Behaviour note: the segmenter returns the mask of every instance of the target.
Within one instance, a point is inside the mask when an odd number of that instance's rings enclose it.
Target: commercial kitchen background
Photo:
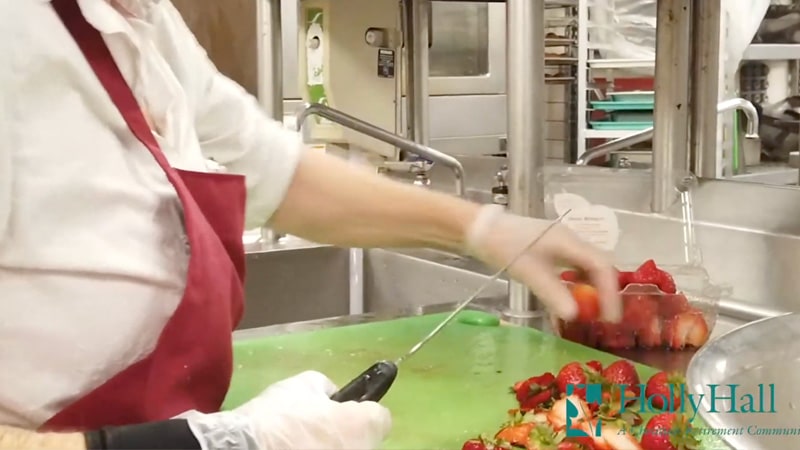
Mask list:
[[[798,309],[800,246],[800,195],[797,162],[797,103],[800,17],[795,6],[772,5],[764,20],[747,13],[730,14],[730,3],[723,1],[720,21],[718,102],[733,101],[717,118],[717,161],[693,193],[695,227],[705,266],[714,280],[728,287],[715,335],[752,320]],[[270,298],[269,302],[250,302],[242,328],[358,313],[457,301],[486,278],[484,270],[472,261],[432,252],[338,250],[289,238],[276,242],[250,242],[249,272],[269,271],[269,283],[252,276],[247,285],[247,298]],[[590,124],[599,120],[593,104],[614,92],[653,89],[655,72],[656,2],[615,0],[545,1],[546,146],[546,160],[552,168],[575,162],[590,148],[643,131],[640,123],[633,128],[597,129]],[[506,157],[507,104],[506,3],[435,1],[431,2],[431,43],[429,59],[429,146],[456,157],[465,167],[467,197],[481,201],[498,200],[490,191],[507,181],[509,161]],[[573,167],[571,173],[585,174],[585,184],[578,189],[618,210],[625,233],[616,254],[625,261],[653,255],[668,259],[681,250],[657,241],[678,226],[673,212],[650,213],[651,142],[650,138],[591,162],[628,169],[620,171]],[[213,1],[173,0],[218,67],[254,94],[259,94],[264,66],[258,50],[269,27],[261,8],[270,1],[240,0]],[[281,0],[283,109],[286,126],[296,126],[296,115],[303,109],[299,37],[299,0]],[[436,163],[432,169],[406,178],[452,192],[452,172],[444,165]],[[336,95],[358,102],[373,102],[369,92],[340,88]],[[497,282],[488,295],[503,296],[508,292],[505,280]],[[761,30],[752,42],[739,42],[745,30]],[[396,131],[404,129],[405,112],[400,111]],[[752,107],[740,97],[757,105],[759,120],[753,120]],[[750,133],[756,122],[759,139]],[[696,50],[700,45],[695,38],[690,45]]]

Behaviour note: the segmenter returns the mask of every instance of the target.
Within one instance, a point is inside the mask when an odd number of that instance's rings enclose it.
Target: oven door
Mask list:
[[[431,18],[432,28],[432,35],[429,59],[430,74],[429,91],[431,96],[474,95],[503,94],[505,89],[505,4],[462,1],[433,1]]]

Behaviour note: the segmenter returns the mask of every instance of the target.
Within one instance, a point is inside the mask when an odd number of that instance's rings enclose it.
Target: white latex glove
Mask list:
[[[572,320],[577,315],[577,305],[557,273],[558,264],[571,266],[586,273],[592,283],[598,290],[600,298],[601,318],[617,323],[621,318],[622,308],[616,271],[607,257],[598,249],[582,240],[563,224],[557,224],[548,230],[544,236],[509,268],[509,275],[528,286],[550,311],[565,320]],[[505,266],[550,225],[551,221],[530,218],[509,214],[500,205],[485,205],[481,210],[468,231],[467,239],[468,253],[497,269]]]
[[[203,414],[192,411],[179,417],[187,419],[192,430],[204,450],[332,450],[336,449],[371,450],[377,448],[387,436],[391,428],[391,416],[387,409],[374,402],[353,402],[339,403],[328,399],[337,389],[332,381],[319,372],[308,371],[271,385],[258,396],[233,411],[210,414]]]

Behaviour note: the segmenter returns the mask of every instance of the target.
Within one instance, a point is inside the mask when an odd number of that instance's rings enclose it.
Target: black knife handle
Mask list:
[[[376,363],[331,396],[331,399],[338,402],[357,401],[357,402],[368,401],[379,402],[390,388],[396,378],[398,371],[397,364],[387,361],[381,361]]]

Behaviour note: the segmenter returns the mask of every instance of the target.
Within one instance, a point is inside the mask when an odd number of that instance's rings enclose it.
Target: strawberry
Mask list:
[[[482,439],[471,439],[463,443],[462,450],[487,450],[488,448],[486,444]]]
[[[582,274],[577,271],[572,270],[568,270],[561,273],[560,276],[563,281],[568,282],[577,283],[583,281]]]
[[[513,446],[518,446],[527,447],[530,439],[531,431],[538,426],[536,423],[520,423],[522,424],[511,425],[504,427],[495,435],[495,439],[501,441],[511,444]]]
[[[695,450],[699,448],[700,442],[693,433],[691,424],[683,415],[672,413],[661,413],[651,418],[646,425],[641,438],[641,446],[648,450]]]
[[[638,345],[646,348],[657,347],[661,345],[661,320],[658,314],[659,307],[658,303],[652,296],[643,294],[635,294],[633,295],[626,295],[623,299],[623,317],[622,322],[632,328],[636,336]]]
[[[570,437],[558,444],[557,450],[593,450],[595,449],[592,438],[581,438]],[[584,439],[585,441],[578,440],[580,439]]]
[[[688,300],[685,295],[678,293],[680,294],[662,296],[659,301],[659,315],[665,319],[671,319],[680,314],[692,310]]]
[[[598,383],[602,381],[597,371],[590,367],[589,368],[578,362],[571,362],[562,367],[556,377],[556,384],[558,393],[568,395],[568,386],[581,384],[584,385],[591,383]],[[573,386],[573,393],[580,398],[585,400],[585,388],[581,387]]]
[[[676,294],[677,290],[676,284],[672,276],[667,272],[663,270],[659,269],[658,286],[661,291],[668,294]]]
[[[618,274],[619,290],[623,290],[630,284],[632,284],[634,277],[634,272],[626,271],[619,271]]]
[[[621,396],[621,389],[613,385],[607,392],[603,392],[603,403],[598,409],[595,416],[604,423],[611,422],[629,427],[636,427],[641,425],[643,419],[640,414],[631,409],[623,409],[620,398]]]
[[[661,291],[668,294],[672,294],[676,293],[676,285],[674,279],[669,273],[658,268],[652,259],[644,262],[631,276],[630,284],[641,284],[657,286]]]
[[[564,339],[581,344],[588,345],[588,335],[590,328],[587,324],[575,322],[566,322],[559,319],[557,324],[558,330],[558,335]]]
[[[598,339],[600,347],[611,350],[618,350],[634,348],[636,344],[635,335],[633,326],[623,323],[597,323],[597,329],[599,330]]]
[[[599,450],[657,450],[643,445],[638,442],[630,429],[618,426],[614,423],[602,423],[601,434],[600,440],[603,446],[595,446]]]
[[[651,259],[646,261],[635,270],[631,277],[631,284],[640,284],[653,285],[657,286],[660,279],[660,271],[653,260]]]
[[[523,381],[517,382],[512,389],[519,404],[521,412],[527,412],[547,403],[557,396],[556,378],[552,373],[548,372],[541,375],[529,378]]]
[[[601,374],[603,371],[603,365],[599,361],[593,360],[588,362],[585,365],[596,373]]]
[[[671,349],[678,350],[688,347],[699,347],[705,344],[709,338],[710,332],[708,326],[702,313],[698,311],[683,312],[672,319],[666,321],[664,325],[662,337],[665,344]]]
[[[631,403],[636,400],[640,393],[640,381],[639,376],[634,366],[626,360],[618,360],[606,367],[602,374],[605,380],[614,387],[620,388],[616,395],[618,400],[621,393],[621,386],[625,384],[625,399],[627,403]]]
[[[599,298],[597,290],[591,285],[579,283],[574,285],[571,290],[572,297],[576,301],[578,308],[578,314],[576,320],[582,323],[587,323],[597,319],[600,313]]]
[[[547,414],[547,420],[553,428],[560,431],[567,427],[567,404],[571,402],[578,410],[577,416],[572,418],[572,425],[576,426],[585,421],[591,419],[592,413],[587,403],[580,397],[576,395],[563,397],[555,402],[550,410]]]
[[[645,391],[648,402],[654,407],[662,410],[667,409],[674,411],[681,406],[681,390],[686,382],[685,378],[679,373],[667,373],[662,371],[655,374],[648,380]]]

